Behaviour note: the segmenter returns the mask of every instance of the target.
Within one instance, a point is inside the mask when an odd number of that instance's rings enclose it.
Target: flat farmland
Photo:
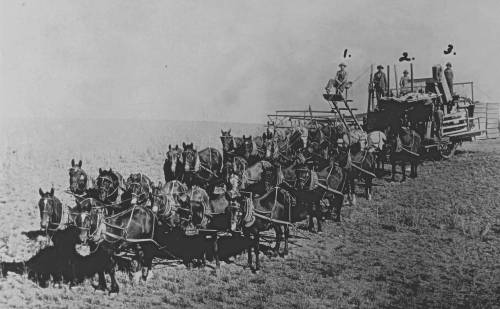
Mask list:
[[[375,180],[373,201],[366,201],[358,187],[358,205],[343,207],[343,220],[339,225],[328,221],[321,236],[298,229],[293,231],[290,255],[285,258],[262,256],[262,270],[256,274],[245,268],[246,255],[238,256],[233,264],[223,264],[217,272],[213,267],[187,269],[183,266],[158,264],[153,267],[153,278],[145,282],[132,282],[124,272],[117,275],[121,293],[112,296],[94,291],[89,282],[71,289],[66,285],[40,288],[26,278],[12,274],[0,279],[0,307],[94,308],[99,307],[147,308],[154,307],[181,308],[496,308],[500,303],[500,139],[464,144],[451,160],[425,163],[419,167],[419,177],[402,183],[390,183],[385,178]],[[113,168],[125,175],[135,172],[143,172],[155,181],[163,180],[162,165],[168,145],[192,142],[200,148],[208,146],[220,147],[220,129],[232,128],[233,135],[253,135],[262,133],[263,127],[258,125],[162,121],[116,120],[3,120],[0,124],[0,258],[4,261],[29,259],[39,249],[40,241],[29,240],[22,232],[39,229],[38,188],[49,190],[52,184],[65,205],[73,203],[72,198],[63,192],[69,185],[68,169],[71,159],[82,160],[84,169],[95,177],[99,168]]]

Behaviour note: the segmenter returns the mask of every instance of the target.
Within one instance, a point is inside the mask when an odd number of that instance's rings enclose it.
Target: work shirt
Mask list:
[[[385,73],[381,71],[379,71],[375,73],[373,79],[374,86],[376,90],[384,90],[386,89],[387,81]]]
[[[402,76],[400,80],[400,85],[401,89],[404,89],[410,86],[410,77],[408,76]]]
[[[450,89],[454,88],[453,87],[453,84],[454,74],[452,69],[450,68],[446,68],[444,71],[444,75]]]

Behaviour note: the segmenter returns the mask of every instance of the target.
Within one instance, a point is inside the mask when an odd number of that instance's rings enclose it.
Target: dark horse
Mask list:
[[[122,192],[125,188],[124,180],[121,174],[111,169],[105,170],[99,169],[99,175],[97,178],[97,187],[99,200],[106,204],[110,204],[115,203],[120,196]]]
[[[224,162],[226,162],[233,158],[233,157],[238,156],[245,157],[245,150],[243,146],[243,137],[235,137],[231,135],[231,128],[227,131],[221,130],[221,137],[220,137],[223,148],[223,154]]]
[[[361,144],[358,142],[356,142],[351,145],[349,150],[351,157],[350,168],[348,168],[349,176],[349,183],[350,192],[353,204],[355,204],[355,178],[363,178],[365,183],[365,195],[368,201],[372,199],[372,183],[375,176],[375,170],[377,162],[375,154],[367,149],[361,149]]]
[[[182,164],[182,151],[177,144],[174,149],[169,144],[169,149],[166,154],[166,158],[163,166],[165,182],[167,183],[172,180],[183,180],[184,168]]]
[[[144,205],[150,201],[150,195],[152,191],[153,183],[149,177],[141,173],[136,173],[134,174],[130,174],[125,183],[126,188],[121,197],[121,209],[130,207],[134,204]]]
[[[324,190],[318,186],[319,182],[318,175],[304,164],[299,166],[295,169],[296,179],[295,186],[290,186],[285,182],[281,185],[288,190],[295,199],[295,204],[292,209],[296,207],[305,207],[308,209],[309,225],[308,227],[310,231],[314,231],[314,223],[313,218],[316,218],[319,233],[322,233],[321,223],[322,215],[322,211],[320,203],[324,196]],[[290,216],[289,220],[291,220]]]
[[[139,261],[142,266],[142,279],[146,280],[152,265],[152,261],[154,257],[157,243],[155,240],[156,234],[160,233],[158,224],[154,214],[151,210],[146,207],[138,205],[134,205],[133,207],[121,212],[105,218],[99,228],[97,235],[101,242],[98,246],[105,250],[111,257],[115,253],[128,249],[134,250]],[[119,288],[115,278],[114,267],[116,264],[116,259],[112,258],[113,266],[108,268],[108,273],[111,279],[111,284],[110,293],[118,292]],[[99,285],[97,289],[106,290],[106,283],[103,270],[99,274]]]
[[[395,129],[390,127],[387,135],[390,158],[390,162],[392,166],[391,173],[391,180],[395,182],[396,166],[399,162],[402,170],[402,181],[406,181],[406,163],[409,162],[411,166],[411,170],[410,177],[415,178],[417,177],[417,170],[420,159],[421,141],[421,137],[416,131],[406,128]]]
[[[39,192],[41,197],[38,203],[39,210],[40,214],[40,228],[44,231],[49,234],[57,230],[64,228],[66,224],[69,221],[68,218],[63,216],[63,207],[61,202],[58,198],[54,196],[54,188],[51,189],[50,192],[43,192],[40,187]]]
[[[92,183],[91,179],[87,174],[82,168],[82,163],[81,159],[76,165],[74,159],[71,159],[71,167],[69,171],[70,180],[69,178],[70,186],[70,190],[73,194],[80,195],[85,194],[86,190],[90,188]]]
[[[189,186],[196,185],[205,187],[211,181],[220,178],[220,175],[222,167],[222,156],[219,151],[211,147],[206,148],[200,151],[194,149],[193,144],[194,143],[188,144],[183,143],[183,161],[185,181]]]
[[[254,243],[248,251],[248,266],[253,269],[252,260],[252,247],[255,254],[256,262],[255,270],[258,271],[260,268],[259,256],[260,236],[260,232],[266,231],[273,227],[276,235],[276,243],[273,249],[276,254],[280,254],[280,245],[284,234],[285,246],[283,255],[288,254],[289,224],[306,219],[309,212],[309,207],[304,204],[296,206],[292,206],[292,202],[293,198],[285,188],[277,187],[260,197],[242,196],[241,202],[242,206],[242,227],[244,235],[252,239]]]

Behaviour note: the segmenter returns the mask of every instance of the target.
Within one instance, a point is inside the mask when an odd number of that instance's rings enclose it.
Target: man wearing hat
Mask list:
[[[452,64],[449,62],[447,63],[446,64],[446,69],[444,70],[444,74],[446,81],[447,81],[450,92],[450,93],[453,97],[453,82],[454,76],[452,68]]]
[[[403,75],[400,80],[400,83],[399,83],[401,91],[400,92],[402,96],[410,91],[410,85],[411,81],[409,76],[408,73],[409,73],[406,69],[403,71]]]
[[[377,101],[377,105],[382,96],[386,94],[385,93],[387,84],[386,74],[381,70],[383,70],[383,66],[378,64],[377,69],[378,71],[374,74],[373,79],[373,84],[375,89]]]
[[[335,79],[330,79],[327,84],[325,88],[326,92],[329,93],[331,88],[334,87],[336,88],[336,94],[342,94],[346,88],[347,84],[347,77],[348,75],[346,69],[345,71],[346,64],[342,62],[342,63],[339,64],[340,69],[336,74]]]

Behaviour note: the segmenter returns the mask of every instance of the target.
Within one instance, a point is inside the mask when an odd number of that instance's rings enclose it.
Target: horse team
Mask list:
[[[75,197],[75,207],[65,209],[52,190],[48,192],[39,191],[40,225],[49,235],[70,225],[78,228],[80,241],[88,243],[92,252],[106,252],[111,266],[99,272],[99,289],[106,289],[105,271],[111,278],[111,291],[118,291],[113,268],[118,256],[127,254],[142,267],[142,278],[146,280],[154,257],[163,256],[180,257],[187,265],[197,258],[204,262],[207,256],[213,257],[217,266],[224,250],[225,239],[238,239],[245,243],[248,254],[248,265],[255,271],[260,270],[259,247],[261,232],[272,229],[276,232],[274,254],[287,255],[291,224],[308,219],[310,231],[321,230],[321,222],[330,216],[336,223],[341,221],[341,209],[345,202],[355,204],[356,179],[364,180],[366,199],[372,199],[372,179],[385,162],[392,163],[392,177],[394,181],[396,164],[401,164],[404,181],[407,162],[411,164],[411,177],[416,177],[420,146],[419,135],[405,128],[389,128],[384,132],[372,132],[368,134],[360,130],[346,130],[342,125],[311,123],[285,129],[270,123],[262,136],[231,136],[231,130],[221,132],[222,153],[213,147],[197,150],[192,143],[168,148],[163,166],[165,183],[155,183],[143,173],[131,174],[126,180],[118,171],[100,169],[95,181],[82,169],[82,162],[71,161],[69,172],[69,193]],[[285,244],[282,253],[280,248],[282,240]]]

